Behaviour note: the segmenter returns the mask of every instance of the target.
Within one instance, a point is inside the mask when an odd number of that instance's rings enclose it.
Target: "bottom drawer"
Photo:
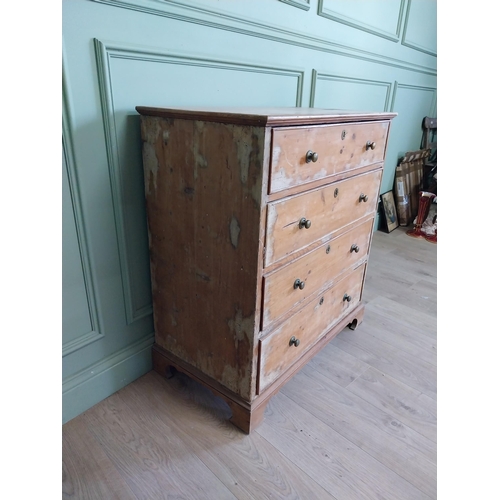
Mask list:
[[[363,278],[366,265],[362,265],[355,270],[315,300],[309,303],[289,318],[275,330],[260,340],[260,367],[258,389],[260,393],[290,367],[325,334],[344,316],[349,312],[360,302]]]

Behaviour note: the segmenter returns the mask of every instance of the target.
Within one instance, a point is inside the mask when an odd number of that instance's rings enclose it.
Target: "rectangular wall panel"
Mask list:
[[[62,248],[62,287],[64,291],[62,298],[62,330],[63,350],[79,339],[92,333],[92,325],[82,260],[75,218],[68,177],[66,156],[63,149],[62,194],[62,228],[64,236]]]
[[[374,81],[352,78],[337,76],[321,73],[314,71],[313,76],[313,91],[311,97],[311,106],[323,108],[360,110],[374,112],[387,111],[390,103],[391,82],[386,82]]]
[[[404,30],[402,44],[425,53],[437,56],[437,32],[435,28],[437,24],[437,0],[408,0],[408,8],[404,26]]]
[[[152,106],[184,106],[209,105],[297,106],[301,103],[303,74],[294,70],[237,64],[232,62],[191,58],[170,54],[155,53],[123,46],[109,46],[97,39],[95,43],[106,133],[108,156],[110,165],[117,232],[128,324],[152,313],[151,302],[151,291],[142,163],[139,117],[134,108],[139,105]]]
[[[402,14],[404,6],[404,0],[385,0],[381,2],[370,0],[319,0],[319,5],[318,14],[329,19],[373,34],[385,38],[395,41],[399,39],[400,33]]]

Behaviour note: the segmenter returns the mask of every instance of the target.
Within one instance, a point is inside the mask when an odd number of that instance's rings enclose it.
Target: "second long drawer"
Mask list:
[[[380,168],[374,171],[331,184],[305,193],[269,203],[267,216],[265,266],[266,267],[323,238],[340,231],[343,228],[375,212],[377,205],[378,192],[383,169]]]
[[[373,218],[356,227],[287,265],[264,277],[264,292],[262,330],[265,329],[290,309],[321,290],[329,287],[343,275],[349,269],[355,267],[356,263],[366,258],[369,248],[372,230]]]

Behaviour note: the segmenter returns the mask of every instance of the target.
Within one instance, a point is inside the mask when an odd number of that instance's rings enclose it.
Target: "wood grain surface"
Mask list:
[[[390,121],[352,124],[330,125],[273,129],[272,138],[272,150],[269,192],[274,193],[282,191],[298,185],[304,185],[317,179],[330,178],[335,175],[348,171],[353,171],[366,166],[383,161],[385,156],[385,148]],[[316,161],[307,161],[306,154],[309,150],[318,155]],[[374,150],[366,147],[368,142],[373,143]]]
[[[341,110],[300,107],[246,107],[242,106],[226,107],[204,107],[162,108],[142,106],[137,106],[136,110],[143,115],[150,115],[170,118],[203,120],[208,122],[225,123],[259,126],[282,126],[298,124],[330,123],[363,121],[383,118],[392,119],[398,114],[389,112],[384,113],[376,112],[356,112]]]
[[[263,297],[264,303],[262,319],[262,329],[264,330],[278,318],[297,305],[305,302],[309,298],[330,287],[347,273],[366,259],[371,239],[373,221],[369,220],[307,254],[278,270],[264,277]],[[294,288],[294,283],[297,278],[305,284],[304,289]],[[352,250],[354,245],[358,251]]]
[[[382,170],[377,170],[369,173],[356,176],[322,188],[274,202],[270,203],[268,207],[265,262],[267,266],[318,240],[325,241],[348,226],[355,225],[357,221],[370,214],[375,214]],[[312,222],[309,228],[300,228],[299,223],[302,217]],[[367,202],[360,201],[360,194],[368,195]]]
[[[143,115],[141,124],[148,218],[155,330],[155,342],[249,401],[255,390],[255,335],[260,326],[260,300],[262,240],[260,231],[262,212],[262,192],[265,188],[263,171],[266,155],[266,133],[264,128],[183,120],[168,120]]]

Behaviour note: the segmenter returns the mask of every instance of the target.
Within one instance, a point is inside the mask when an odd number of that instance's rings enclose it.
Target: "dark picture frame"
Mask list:
[[[399,223],[398,216],[393,193],[391,190],[380,195],[382,207],[381,214],[382,212],[384,227],[386,232],[389,233],[398,227]]]

